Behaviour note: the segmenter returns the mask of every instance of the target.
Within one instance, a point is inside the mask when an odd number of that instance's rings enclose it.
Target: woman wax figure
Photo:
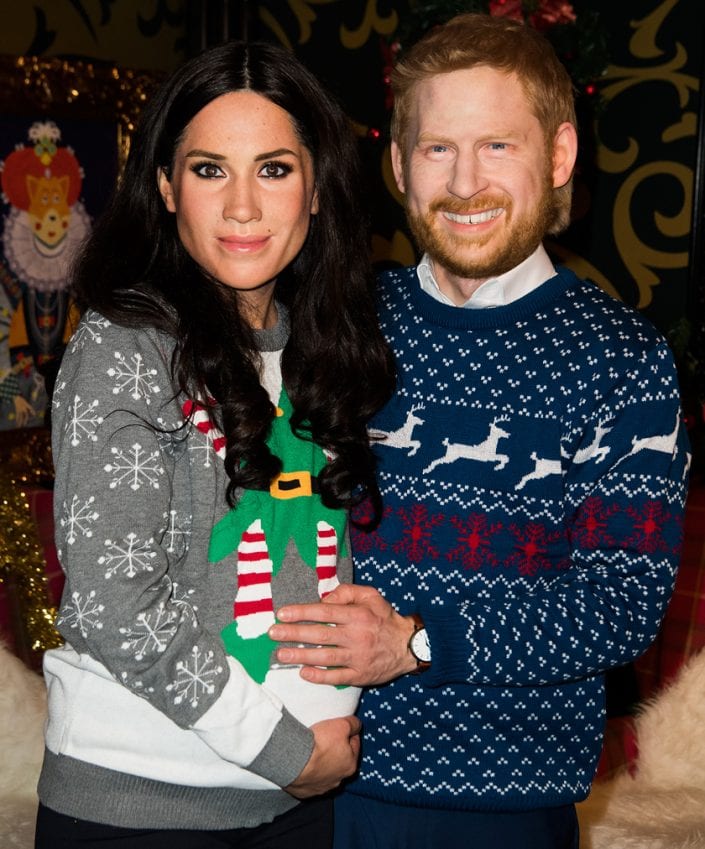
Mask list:
[[[393,362],[378,329],[363,214],[358,195],[362,183],[354,137],[343,111],[298,60],[274,44],[230,42],[208,50],[179,68],[147,104],[113,199],[90,235],[75,266],[72,292],[82,316],[62,361],[52,404],[57,549],[67,580],[56,624],[66,644],[45,654],[49,711],[36,838],[37,849],[119,847],[329,846],[331,830],[330,791],[355,770],[359,746],[356,688],[317,687],[276,661],[269,630],[282,603],[315,601],[352,576],[347,529],[349,507],[369,498],[372,527],[381,510],[365,423],[388,398],[393,385]]]

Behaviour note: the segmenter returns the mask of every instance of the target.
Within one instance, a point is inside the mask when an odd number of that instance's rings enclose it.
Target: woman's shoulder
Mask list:
[[[71,356],[87,354],[92,357],[101,357],[111,350],[114,356],[117,348],[140,355],[145,351],[156,350],[167,362],[171,357],[175,344],[173,338],[151,326],[132,326],[109,319],[96,310],[88,309],[81,317],[66,347],[66,355]]]

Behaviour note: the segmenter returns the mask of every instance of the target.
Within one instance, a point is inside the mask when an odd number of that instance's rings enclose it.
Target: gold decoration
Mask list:
[[[39,652],[61,645],[62,640],[53,625],[57,610],[50,604],[44,556],[27,498],[27,490],[45,485],[53,477],[48,430],[41,428],[29,428],[3,432],[0,439],[0,580],[19,611],[21,633],[17,635],[18,642],[26,641],[27,645],[18,645],[18,654],[28,650]]]
[[[546,239],[545,244],[550,254],[556,258],[559,262],[568,267],[579,277],[592,280],[601,288],[617,300],[622,299],[618,291],[605,275],[594,265],[585,258],[558,242]]]
[[[312,34],[312,25],[317,19],[317,13],[310,7],[314,5],[329,5],[338,2],[338,0],[288,0],[288,6],[295,16],[297,21],[299,30],[297,43],[301,45],[309,42]],[[258,14],[261,22],[270,29],[282,46],[293,51],[293,45],[282,26],[271,12],[263,5],[259,5]]]
[[[364,17],[356,31],[349,29],[342,24],[340,28],[340,36],[341,44],[347,49],[351,50],[360,48],[366,43],[373,31],[382,35],[391,35],[398,27],[399,19],[396,11],[392,11],[386,18],[381,16],[377,8],[376,0],[367,0]]]
[[[143,106],[162,78],[162,74],[118,67],[114,65],[58,59],[46,59],[30,56],[0,56],[0,108],[5,113],[20,114],[40,111],[58,113],[79,119],[112,121],[116,123],[119,165],[121,171],[128,153],[131,136]]]
[[[644,165],[636,169],[624,180],[615,200],[613,215],[615,242],[621,257],[637,285],[639,293],[638,308],[643,308],[649,305],[652,299],[652,288],[660,284],[660,277],[653,269],[674,269],[688,267],[688,252],[658,250],[641,239],[635,230],[630,212],[637,189],[648,179],[668,175],[680,184],[680,195],[683,199],[679,212],[674,216],[667,217],[657,210],[653,211],[653,220],[659,232],[668,237],[673,238],[685,236],[690,228],[692,209],[692,170],[677,162],[661,161]]]
[[[613,211],[613,235],[618,255],[633,278],[638,291],[637,308],[642,309],[652,304],[654,288],[662,284],[661,271],[688,268],[689,251],[672,249],[669,245],[674,243],[681,247],[691,225],[693,198],[693,169],[669,159],[669,144],[680,139],[696,136],[697,124],[695,113],[687,108],[699,86],[698,78],[683,71],[688,58],[685,48],[676,41],[672,46],[672,56],[666,57],[659,45],[660,30],[678,0],[663,0],[651,13],[630,23],[635,31],[629,43],[632,56],[643,63],[632,67],[612,65],[608,67],[601,88],[601,98],[608,105],[642,84],[666,83],[672,87],[681,111],[678,120],[661,127],[664,157],[645,164],[640,163],[641,150],[635,138],[627,138],[622,150],[612,150],[600,139],[598,151],[598,166],[604,173],[624,176],[616,196]],[[681,199],[680,207],[673,216],[654,209],[651,216],[657,234],[669,241],[665,243],[660,239],[657,247],[652,233],[637,233],[633,208],[637,194],[649,180],[665,178],[674,184],[672,196]]]

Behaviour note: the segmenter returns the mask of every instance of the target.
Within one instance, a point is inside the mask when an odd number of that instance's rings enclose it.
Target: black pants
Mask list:
[[[575,806],[571,805],[521,812],[473,812],[411,807],[382,802],[344,792],[335,799],[335,849],[454,849],[579,849],[579,832]]]
[[[40,804],[37,819],[35,849],[293,849],[298,846],[307,849],[330,849],[332,842],[332,799],[324,798],[304,802],[271,822],[256,827],[221,831],[128,829],[81,820],[60,814]]]

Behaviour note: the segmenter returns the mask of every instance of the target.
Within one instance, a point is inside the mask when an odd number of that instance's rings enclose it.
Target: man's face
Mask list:
[[[439,288],[455,303],[460,305],[488,278],[508,271],[529,256],[541,242],[552,216],[553,188],[567,183],[572,172],[577,145],[573,125],[563,124],[549,145],[539,121],[531,110],[518,77],[484,66],[434,76],[417,85],[410,111],[403,162],[399,146],[392,144],[392,163],[399,188],[404,194],[410,226],[420,248],[430,254]]]

